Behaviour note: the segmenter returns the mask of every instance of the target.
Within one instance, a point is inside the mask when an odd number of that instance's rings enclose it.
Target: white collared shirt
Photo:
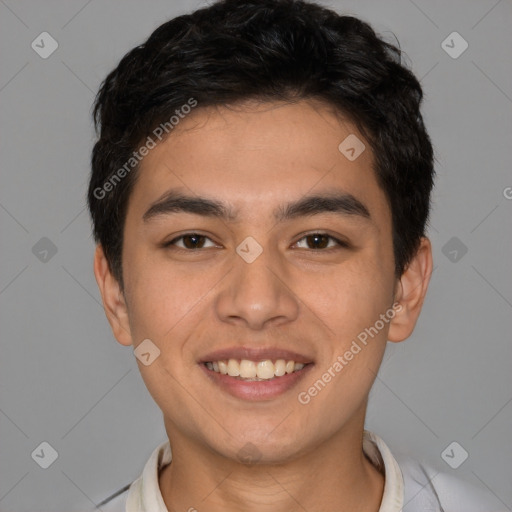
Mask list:
[[[385,477],[384,490],[379,512],[497,512],[505,510],[496,498],[489,493],[449,474],[440,473],[411,459],[403,458],[399,465],[382,439],[369,431],[364,431],[363,442],[363,450],[366,456]],[[168,512],[159,487],[159,473],[163,467],[169,464],[172,458],[170,444],[168,440],[155,449],[146,464],[140,477],[131,484],[129,488],[98,505],[99,509],[104,512]]]

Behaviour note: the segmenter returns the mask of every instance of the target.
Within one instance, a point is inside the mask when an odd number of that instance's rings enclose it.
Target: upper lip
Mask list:
[[[223,360],[227,360],[231,359],[240,360],[245,359],[255,361],[270,360],[275,361],[279,359],[292,360],[296,362],[305,364],[313,362],[312,358],[298,353],[294,351],[279,348],[263,347],[254,348],[237,346],[239,347],[233,347],[221,349],[211,352],[200,358],[199,363],[213,362]]]

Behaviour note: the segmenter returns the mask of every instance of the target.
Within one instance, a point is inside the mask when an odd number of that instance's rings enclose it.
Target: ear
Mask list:
[[[132,345],[127,307],[123,293],[118,282],[111,273],[110,268],[102,247],[99,244],[96,248],[94,259],[94,272],[97,283],[101,293],[104,309],[114,335],[119,343],[126,346]]]
[[[395,308],[395,317],[391,320],[388,335],[388,340],[394,342],[399,342],[408,338],[413,331],[420,313],[429,283],[433,265],[431,244],[428,238],[422,237],[419,247],[415,255],[398,281],[395,296],[395,302],[400,305]]]

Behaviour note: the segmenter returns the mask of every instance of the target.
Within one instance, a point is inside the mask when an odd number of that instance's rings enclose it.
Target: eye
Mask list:
[[[307,247],[298,247],[302,248],[314,250],[323,249],[331,249],[336,247],[349,247],[348,243],[347,243],[325,233],[310,233],[299,240],[296,244],[297,246],[302,240],[306,242]],[[334,243],[334,245],[329,245],[330,241]]]
[[[175,246],[181,249],[189,250],[193,250],[205,248],[205,241],[208,240],[213,244],[209,247],[216,247],[215,243],[214,243],[207,237],[203,235],[195,233],[187,233],[175,238],[169,242],[164,244],[165,247]]]
[[[332,249],[338,247],[349,247],[349,244],[332,236],[325,233],[318,232],[308,234],[304,236],[295,244],[297,247],[311,250],[328,249]],[[179,249],[192,251],[217,246],[211,239],[204,235],[196,233],[187,233],[175,238],[164,244],[164,247],[175,247]],[[210,245],[207,244],[209,240]]]

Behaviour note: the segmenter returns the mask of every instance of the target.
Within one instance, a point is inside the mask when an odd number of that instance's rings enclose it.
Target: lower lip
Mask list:
[[[242,380],[210,370],[203,364],[199,364],[209,379],[228,393],[237,398],[252,401],[259,401],[270,400],[279,396],[290,390],[301,381],[314,365],[311,363],[304,366],[304,368],[298,371],[268,380],[258,381],[246,381]]]

